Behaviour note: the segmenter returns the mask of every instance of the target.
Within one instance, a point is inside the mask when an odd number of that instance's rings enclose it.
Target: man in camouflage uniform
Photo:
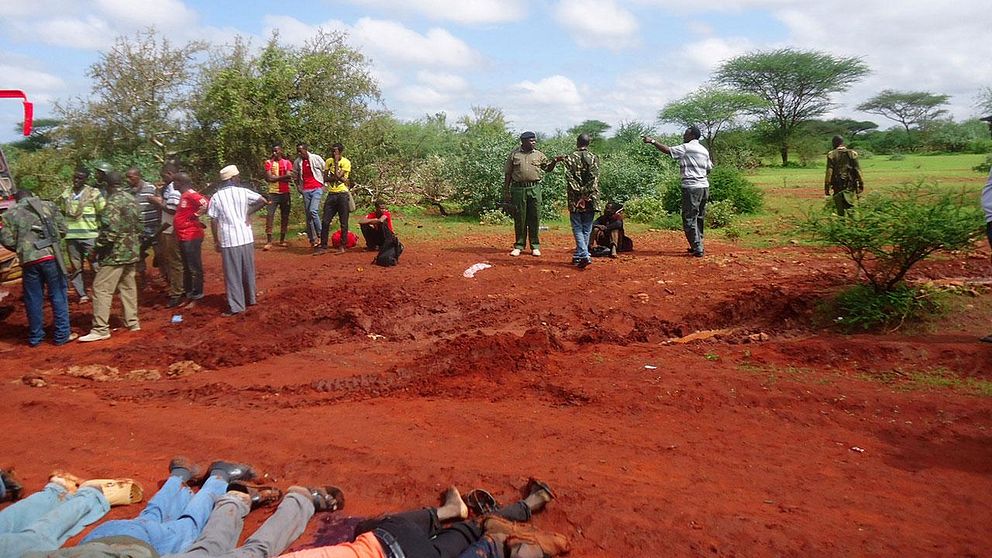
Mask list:
[[[107,176],[108,198],[104,210],[100,216],[100,234],[95,244],[100,266],[94,281],[93,314],[93,323],[90,333],[80,338],[81,343],[103,340],[110,338],[109,317],[113,294],[119,292],[123,308],[124,322],[130,331],[140,330],[137,312],[136,264],[140,255],[142,226],[140,210],[131,192],[122,187],[122,179],[119,173],[111,172]]]
[[[504,199],[504,204],[512,206],[515,234],[515,244],[510,256],[519,256],[526,247],[529,238],[532,255],[540,257],[539,240],[539,220],[542,202],[540,182],[545,173],[553,169],[555,161],[550,160],[541,152],[536,149],[536,133],[527,131],[520,135],[521,146],[510,153],[505,164]]]
[[[846,147],[842,136],[837,135],[832,138],[833,149],[828,153],[824,188],[825,196],[830,197],[833,189],[833,199],[837,214],[843,216],[847,210],[853,208],[857,199],[864,189],[863,179],[859,164],[857,152]]]
[[[573,234],[576,244],[576,249],[571,262],[582,270],[592,262],[589,245],[599,192],[599,160],[588,148],[592,138],[584,133],[578,136],[576,150],[567,156],[556,157],[555,162],[562,160],[566,170],[567,200]]]
[[[31,347],[35,347],[45,339],[43,306],[44,302],[44,291],[47,287],[53,315],[55,345],[62,345],[74,338],[70,330],[67,287],[64,265],[62,261],[62,239],[66,232],[66,226],[61,214],[53,203],[39,199],[26,190],[19,190],[15,196],[18,203],[2,215],[0,226],[0,244],[16,252],[21,263],[23,295],[29,325],[28,342]]]

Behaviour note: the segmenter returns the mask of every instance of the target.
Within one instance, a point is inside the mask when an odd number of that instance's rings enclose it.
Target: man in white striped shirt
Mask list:
[[[682,135],[685,143],[675,146],[666,146],[647,136],[642,137],[644,142],[650,144],[679,162],[682,185],[682,215],[684,232],[689,245],[688,251],[695,257],[704,257],[703,235],[706,204],[708,200],[709,185],[707,176],[713,167],[708,151],[699,141],[702,132],[695,126],[689,126]]]
[[[253,233],[249,216],[266,205],[266,199],[259,194],[240,185],[239,172],[236,166],[230,165],[220,170],[221,184],[210,200],[207,213],[211,220],[211,226],[216,250],[221,253],[229,309],[221,315],[232,316],[245,312],[246,307],[256,303],[256,296]]]

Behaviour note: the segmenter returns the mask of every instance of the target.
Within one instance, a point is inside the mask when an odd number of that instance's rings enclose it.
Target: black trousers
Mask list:
[[[379,248],[384,244],[385,240],[384,230],[385,224],[380,224],[377,226],[369,224],[361,224],[360,227],[365,243],[368,248]]]
[[[349,213],[349,192],[343,192],[339,193],[328,193],[324,203],[322,218],[321,235],[321,247],[328,248],[329,226],[336,215],[339,218],[342,242],[342,246],[347,246]]]
[[[201,249],[203,238],[179,242],[181,255],[183,266],[183,285],[186,296],[191,299],[199,299],[203,297],[203,288],[204,280]]]
[[[463,551],[481,538],[483,534],[481,526],[476,521],[463,521],[455,523],[448,527],[441,527],[435,508],[425,508],[419,510],[404,512],[364,521],[356,527],[356,535],[377,529],[384,530],[394,537],[401,548],[406,558],[457,558]],[[510,520],[522,522],[530,520],[531,511],[522,500],[511,505],[500,509],[495,514]]]

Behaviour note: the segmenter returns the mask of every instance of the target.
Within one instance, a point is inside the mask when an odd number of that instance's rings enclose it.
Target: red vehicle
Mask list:
[[[16,187],[5,156],[0,147],[0,214],[15,204],[14,195]],[[20,270],[15,254],[0,246],[0,283],[19,278]],[[31,132],[33,117],[33,104],[29,102],[25,93],[19,90],[6,90],[0,89],[0,99],[9,98],[22,99],[24,115],[23,135],[28,136]]]

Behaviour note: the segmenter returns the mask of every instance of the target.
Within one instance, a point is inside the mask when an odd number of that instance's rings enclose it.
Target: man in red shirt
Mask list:
[[[179,243],[183,266],[183,280],[185,293],[188,300],[188,304],[192,304],[203,297],[203,270],[201,252],[205,226],[198,218],[207,210],[209,199],[193,189],[191,179],[186,173],[181,172],[176,174],[174,178],[177,189],[181,192],[180,200],[176,212],[174,222],[175,233]]]
[[[317,251],[319,245],[321,230],[320,202],[323,194],[325,163],[324,159],[318,155],[310,152],[306,143],[297,144],[298,157],[294,163],[294,178],[303,197],[307,215],[307,233],[311,246]]]
[[[270,250],[272,246],[273,236],[272,234],[276,211],[280,211],[280,239],[279,246],[287,247],[286,238],[291,205],[290,182],[294,164],[284,156],[283,149],[278,143],[272,149],[272,157],[265,161],[265,172],[266,178],[269,183],[266,223],[266,233],[267,241],[262,250]]]
[[[375,202],[375,210],[366,216],[358,221],[366,244],[366,250],[371,251],[378,251],[383,244],[385,239],[383,227],[387,228],[390,232],[394,232],[391,219],[391,215],[384,200]]]

